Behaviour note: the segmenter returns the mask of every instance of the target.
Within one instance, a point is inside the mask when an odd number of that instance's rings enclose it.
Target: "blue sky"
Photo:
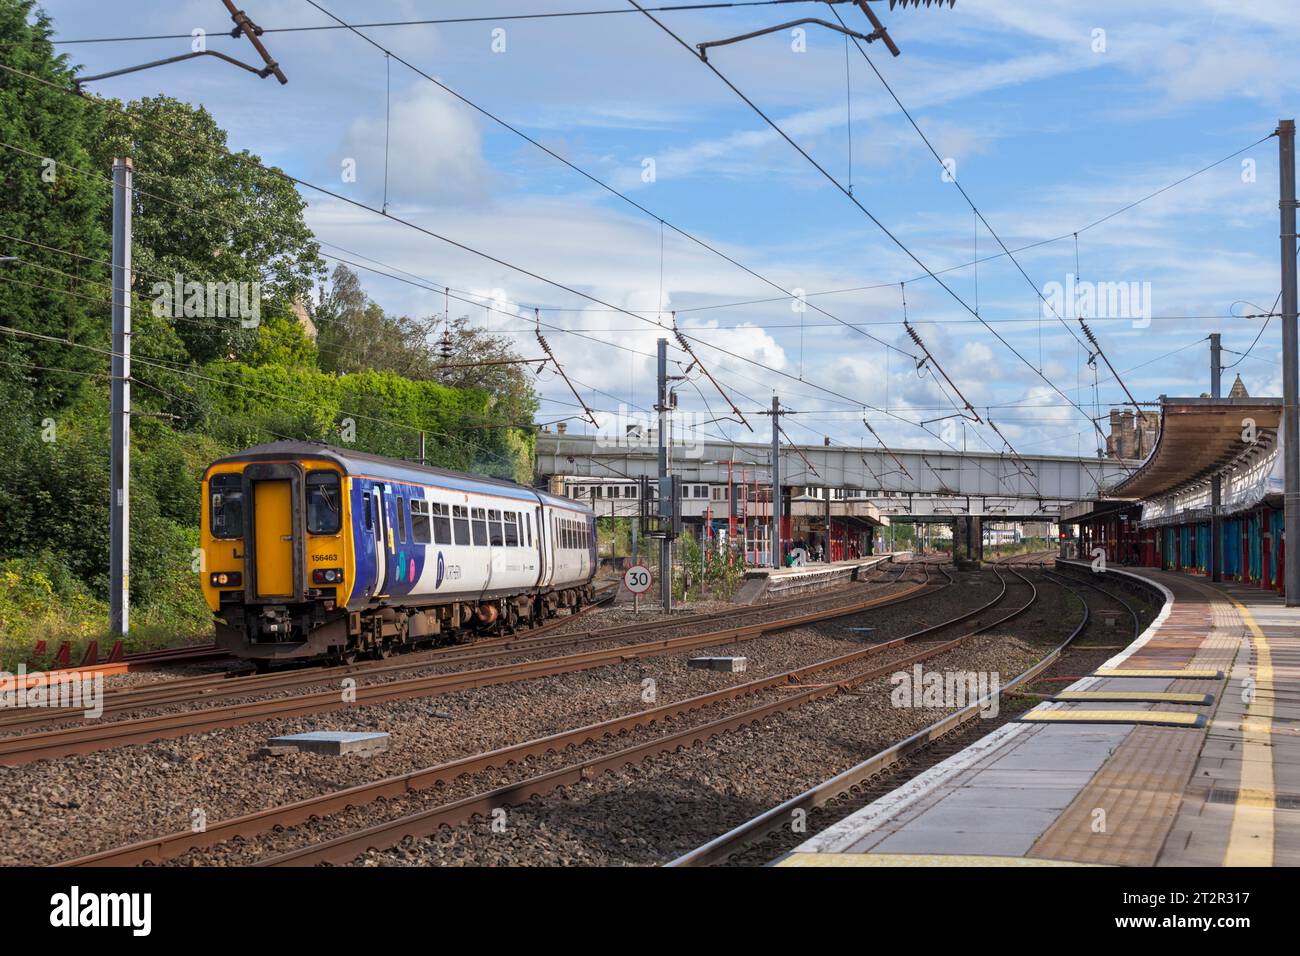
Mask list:
[[[654,322],[677,318],[701,358],[746,414],[768,405],[774,388],[797,414],[786,428],[793,441],[872,445],[861,412],[895,446],[1002,448],[989,427],[934,420],[954,411],[932,374],[918,374],[902,323],[901,280],[911,321],[958,388],[1022,452],[1094,455],[1093,427],[1039,373],[1092,415],[1124,397],[1102,365],[1096,390],[1068,303],[1061,323],[1037,298],[1076,270],[1073,237],[1016,254],[1027,280],[1006,256],[942,274],[945,282],[1027,360],[1022,361],[930,278],[890,239],[704,66],[641,14],[367,29],[375,40],[652,211],[647,216],[392,60],[387,196],[390,212]],[[892,11],[873,3],[903,52],[896,60],[875,42],[866,51],[998,235],[1011,249],[1070,233],[1260,139],[1296,112],[1300,7],[1275,0],[1165,0],[1077,3],[1066,0],[959,0],[955,8]],[[1276,140],[1271,139],[1078,236],[1078,273],[1083,282],[1149,284],[1151,320],[1085,315],[1137,400],[1208,390],[1208,332],[1221,331],[1225,348],[1245,352],[1262,322],[1232,315],[1268,311],[1279,293]],[[787,32],[712,51],[709,60],[842,184],[931,270],[953,269],[999,249],[856,49],[837,34],[809,25],[802,53]],[[213,60],[177,64],[91,85],[94,92],[125,98],[164,93],[205,105],[230,132],[231,145],[374,207],[384,203],[385,55],[348,30],[266,34],[290,82],[285,88]],[[530,315],[539,306],[554,352],[608,428],[619,408],[652,405],[655,327],[308,189],[309,221],[322,240],[494,303],[497,313],[453,300],[451,311],[515,336],[522,355],[538,355]],[[60,40],[209,30],[211,48],[252,60],[252,47],[221,35],[230,21],[218,0],[127,4],[47,0]],[[349,22],[620,8],[622,0],[502,0],[321,4]],[[824,2],[656,14],[691,45],[807,16],[834,19]],[[188,39],[60,46],[91,74],[188,51]],[[1236,368],[1252,394],[1280,394],[1280,331],[1276,320]],[[389,310],[424,317],[443,311],[442,295],[363,273],[365,288]],[[328,24],[305,0],[248,0],[242,5],[263,28]],[[759,279],[659,224],[660,217],[790,291],[859,290],[811,297],[806,311]],[[681,386],[679,408],[710,419],[724,408],[706,380]],[[539,378],[545,421],[575,413],[566,385],[549,371]],[[716,421],[703,430],[745,440],[744,426]],[[836,7],[850,27],[867,29],[855,7]],[[887,358],[885,346],[837,322],[852,322],[898,349]],[[356,182],[343,181],[342,164],[355,160]]]

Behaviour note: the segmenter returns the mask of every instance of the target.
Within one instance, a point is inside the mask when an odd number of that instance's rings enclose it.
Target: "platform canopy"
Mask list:
[[[1149,499],[1173,494],[1208,481],[1216,474],[1243,471],[1272,453],[1276,446],[1282,411],[1282,399],[1256,398],[1162,398],[1160,432],[1152,453],[1132,474],[1107,489],[1107,497],[1129,499]]]

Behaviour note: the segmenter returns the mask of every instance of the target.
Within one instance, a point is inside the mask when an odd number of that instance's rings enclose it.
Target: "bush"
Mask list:
[[[33,557],[0,560],[0,667],[12,673],[18,662],[28,658],[37,641],[46,640],[48,654],[53,655],[64,639],[80,645],[106,631],[108,626],[108,605],[94,596],[78,578],[69,571],[65,563],[48,551]]]

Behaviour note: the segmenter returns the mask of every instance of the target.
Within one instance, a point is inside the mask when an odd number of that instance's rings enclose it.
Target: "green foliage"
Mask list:
[[[44,552],[32,557],[0,560],[0,668],[12,672],[19,661],[26,660],[39,640],[47,641],[47,655],[53,655],[61,641],[68,640],[78,644],[96,635],[106,627],[108,619],[108,604],[96,598],[52,553]]]
[[[688,534],[677,539],[673,575],[673,595],[680,600],[704,599],[729,601],[743,581],[745,569],[744,557],[730,548],[716,546],[716,540],[703,546],[697,538]]]
[[[516,478],[531,474],[530,446],[512,438],[509,430],[474,427],[489,420],[491,396],[482,390],[454,389],[429,381],[414,381],[392,372],[370,371],[337,375],[314,369],[273,365],[253,366],[219,361],[205,371],[216,380],[207,391],[215,417],[213,431],[227,443],[236,446],[265,441],[267,435],[281,435],[339,445],[354,445],[356,449],[395,458],[413,458],[417,454],[419,431],[427,432],[427,461],[451,469]]]
[[[23,257],[0,274],[1,325],[79,343],[83,348],[0,333],[0,503],[0,654],[27,652],[38,637],[53,642],[107,637],[109,466],[108,404],[110,172],[114,157],[131,157],[135,170],[131,492],[131,639],[133,646],[204,635],[212,625],[195,570],[201,474],[211,461],[241,448],[279,438],[314,439],[398,458],[415,458],[420,431],[428,435],[428,461],[450,468],[530,481],[534,437],[530,425],[537,403],[526,365],[508,364],[454,370],[428,340],[436,321],[391,316],[367,297],[355,275],[341,267],[314,314],[308,310],[325,272],[317,241],[304,222],[305,202],[288,178],[258,167],[254,155],[227,153],[227,136],[206,110],[162,95],[124,104],[69,96],[74,68],[52,51],[50,21],[27,0],[0,0],[0,62],[49,81],[49,87],[0,70],[0,140],[19,149],[0,149],[0,233],[40,245],[0,240],[0,255]],[[151,307],[178,274],[183,282],[259,283],[260,323],[248,328],[232,315],[187,315]],[[517,359],[508,339],[473,329],[462,319],[454,324],[450,364]]]
[[[107,594],[108,523],[106,517],[110,494],[108,463],[108,414],[104,396],[91,394],[44,426],[32,410],[15,408],[0,432],[11,453],[0,459],[0,556],[46,555],[44,568],[54,567],[81,582],[95,594]],[[131,525],[131,601],[140,610],[136,623],[167,622],[178,636],[208,630],[210,618],[193,569],[194,549],[198,543],[199,478],[204,467],[222,452],[206,437],[173,431],[162,423],[144,418],[133,421]]]
[[[0,62],[54,84],[54,88],[9,72],[0,72],[0,140],[19,149],[0,148],[0,233],[16,238],[0,240],[0,255],[22,257],[21,264],[0,265],[0,324],[54,337],[103,346],[107,344],[108,315],[105,288],[92,283],[107,281],[108,267],[97,264],[110,256],[106,225],[111,198],[107,183],[108,167],[97,167],[88,146],[99,138],[99,115],[92,105],[61,91],[70,88],[73,71],[63,56],[55,56],[49,39],[53,28],[44,13],[33,14],[33,0],[0,0]],[[0,336],[0,378],[29,383],[43,407],[62,407],[81,394],[88,381],[81,373],[103,368],[102,355],[30,337]]]
[[[134,263],[141,297],[153,299],[156,283],[168,284],[179,274],[184,282],[258,282],[264,300],[283,309],[308,298],[315,282],[325,274],[318,244],[302,217],[306,204],[290,179],[259,166],[259,158],[245,151],[229,153],[226,134],[207,110],[163,95],[122,104],[114,100],[99,108],[104,129],[92,144],[91,168],[107,170],[116,155],[132,158],[138,190],[133,228]],[[259,334],[232,319],[205,316],[171,319],[190,356],[199,363],[232,356],[245,358],[258,346]]]

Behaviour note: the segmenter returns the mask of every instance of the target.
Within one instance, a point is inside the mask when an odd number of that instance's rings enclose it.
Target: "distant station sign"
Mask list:
[[[635,595],[640,595],[650,589],[653,578],[650,569],[643,565],[634,565],[626,570],[623,576],[623,581],[628,590]]]

